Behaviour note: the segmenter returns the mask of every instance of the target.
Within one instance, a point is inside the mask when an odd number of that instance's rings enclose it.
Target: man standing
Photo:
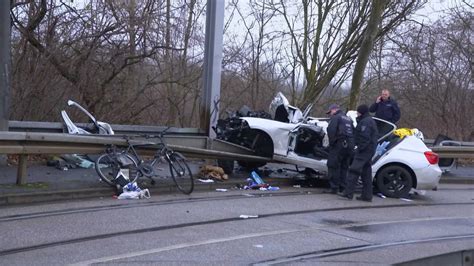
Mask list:
[[[398,105],[396,101],[390,97],[390,93],[388,89],[383,89],[380,96],[376,98],[376,102],[371,105],[369,109],[370,112],[375,113],[375,117],[388,121],[395,124],[399,121],[400,117],[400,110]]]
[[[324,192],[327,193],[336,194],[344,189],[346,181],[348,168],[354,147],[353,128],[353,121],[348,116],[344,115],[337,104],[331,104],[328,109],[327,114],[332,115],[327,128],[327,133],[329,141],[329,153],[327,162],[329,182],[330,184],[330,190]]]
[[[341,196],[347,199],[352,200],[357,180],[361,175],[363,186],[361,196],[355,199],[370,202],[372,201],[372,196],[373,192],[372,185],[372,173],[371,162],[376,150],[378,133],[375,121],[369,114],[369,108],[366,104],[358,106],[357,111],[358,115],[357,120],[357,126],[354,133],[355,144],[356,146],[354,158],[349,168],[349,173],[347,179],[346,189]]]

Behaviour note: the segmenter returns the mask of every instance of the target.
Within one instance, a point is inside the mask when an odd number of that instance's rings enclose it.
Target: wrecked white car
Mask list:
[[[270,106],[271,119],[256,117],[234,117],[220,127],[221,139],[251,148],[260,156],[269,157],[278,162],[296,165],[324,175],[328,173],[326,164],[328,143],[326,133],[329,118],[319,118],[309,117],[310,107],[303,112],[297,108],[288,104],[288,100],[279,92]],[[405,197],[412,188],[422,190],[435,189],[438,185],[442,172],[438,164],[439,157],[424,144],[421,136],[412,135],[400,137],[393,133],[397,126],[386,121],[376,118],[378,125],[389,124],[391,130],[382,133],[379,139],[379,147],[373,159],[372,171],[376,188],[385,195],[391,197]],[[249,168],[263,166],[253,162],[240,162],[238,163]],[[355,112],[350,111],[348,115],[354,118]]]

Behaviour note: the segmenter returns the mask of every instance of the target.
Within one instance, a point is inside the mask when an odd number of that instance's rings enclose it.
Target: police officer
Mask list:
[[[354,131],[354,136],[356,148],[354,157],[349,169],[347,180],[346,188],[341,196],[346,199],[352,200],[356,183],[361,175],[363,187],[361,196],[355,199],[370,202],[372,201],[372,196],[373,192],[372,185],[372,173],[371,162],[376,150],[378,132],[375,121],[370,115],[368,106],[366,104],[358,106],[357,111],[358,115],[357,120],[357,125]]]
[[[330,191],[323,191],[326,193],[336,194],[344,189],[346,181],[347,173],[354,147],[353,128],[353,121],[341,111],[339,106],[336,104],[331,104],[328,109],[327,114],[332,115],[327,128],[327,133],[329,141],[329,153],[327,162]]]

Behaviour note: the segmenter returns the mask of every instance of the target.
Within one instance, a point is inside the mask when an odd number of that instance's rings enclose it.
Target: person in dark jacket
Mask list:
[[[341,111],[339,106],[336,104],[331,104],[328,109],[327,114],[332,115],[327,128],[327,133],[329,141],[329,151],[327,163],[330,187],[330,191],[323,191],[326,193],[336,194],[344,189],[346,181],[348,169],[354,148],[353,127],[353,121]]]
[[[388,121],[395,124],[399,121],[401,114],[398,104],[394,99],[390,97],[390,93],[388,89],[383,89],[380,96],[376,98],[376,102],[371,105],[369,109],[370,112],[375,113],[375,117]]]
[[[356,184],[358,180],[359,176],[361,176],[363,185],[361,196],[355,199],[359,200],[371,202],[373,193],[372,182],[372,171],[371,162],[376,150],[377,144],[377,138],[378,132],[376,124],[374,120],[370,115],[368,106],[366,104],[358,106],[357,111],[358,115],[357,120],[357,125],[354,131],[354,136],[356,148],[354,157],[349,169],[349,175],[348,173],[346,188],[341,196],[346,199],[352,200]]]

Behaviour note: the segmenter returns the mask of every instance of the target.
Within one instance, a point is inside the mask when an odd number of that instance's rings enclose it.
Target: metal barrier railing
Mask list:
[[[8,123],[10,132],[26,132],[59,133],[67,133],[67,129],[64,123],[56,122],[46,122],[24,121],[9,121]],[[130,125],[120,125],[116,124],[111,126],[116,134],[155,134],[162,131],[168,127],[160,126]],[[204,130],[196,128],[177,128],[173,127],[167,130],[167,134],[190,135],[201,136],[205,136]],[[78,127],[88,128],[92,124],[81,123],[77,123]]]
[[[474,158],[474,147],[462,146],[433,146],[435,147],[431,147],[432,151],[437,153],[440,157],[441,158]]]
[[[23,184],[26,182],[27,170],[27,156],[30,154],[99,154],[105,151],[106,145],[128,146],[126,140],[120,135],[75,135],[60,133],[20,132],[0,132],[0,154],[14,154],[19,155],[19,159],[17,177],[17,184]],[[270,161],[270,158],[255,156],[251,150],[234,144],[208,138],[202,136],[170,135],[164,137],[166,143],[173,149],[182,153],[191,158],[211,158],[228,159],[252,161]],[[134,137],[131,142],[137,144],[147,144],[154,143],[152,139],[146,139],[138,137]],[[136,150],[145,155],[152,155],[156,150],[152,147],[141,147]]]
[[[77,135],[65,134],[66,128],[62,123],[9,121],[10,131],[6,132],[0,132],[0,154],[19,154],[19,160],[17,179],[17,184],[24,184],[26,179],[27,159],[27,154],[98,154],[103,152],[106,145],[114,144],[125,147],[126,142],[122,135],[129,134],[133,135],[148,134],[155,134],[163,130],[167,127],[151,126],[119,125],[111,125],[117,135]],[[271,158],[255,156],[253,151],[234,144],[206,137],[201,130],[194,128],[170,128],[165,136],[165,141],[173,149],[193,158],[211,158],[256,161],[271,161]],[[439,154],[441,158],[474,158],[474,142],[460,142],[461,146],[435,146],[429,147],[435,152]],[[153,149],[143,147],[138,151],[145,154],[153,154]],[[134,140],[137,144],[149,143],[152,141],[138,138]]]

